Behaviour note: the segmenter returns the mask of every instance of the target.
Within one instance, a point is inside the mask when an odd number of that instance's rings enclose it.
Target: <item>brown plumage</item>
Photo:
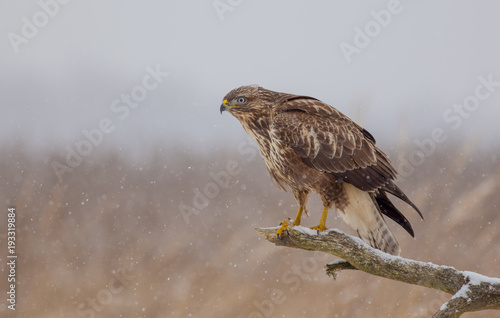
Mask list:
[[[272,179],[277,186],[286,191],[287,186],[291,189],[299,205],[299,210],[292,225],[300,225],[302,212],[307,213],[307,197],[313,191],[321,196],[324,208],[319,225],[311,228],[321,231],[326,229],[325,223],[328,210],[334,207],[348,224],[355,229],[360,237],[372,246],[389,253],[398,255],[400,251],[399,245],[382,217],[382,213],[394,220],[414,236],[413,230],[409,222],[387,197],[386,193],[392,194],[410,205],[421,215],[420,211],[394,183],[396,172],[386,155],[375,145],[375,140],[370,133],[334,108],[312,97],[275,92],[256,86],[242,86],[231,91],[224,98],[220,111],[228,111],[239,120],[243,127],[258,145]],[[279,236],[287,226],[285,222],[278,232]]]

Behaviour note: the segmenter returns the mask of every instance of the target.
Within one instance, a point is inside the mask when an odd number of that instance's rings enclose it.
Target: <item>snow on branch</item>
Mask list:
[[[321,251],[344,259],[326,265],[327,274],[335,276],[335,272],[345,269],[356,269],[374,275],[411,284],[423,286],[443,291],[454,296],[449,301],[442,305],[439,311],[435,313],[432,317],[459,317],[466,312],[491,309],[500,310],[500,279],[488,277],[472,272],[458,270],[452,267],[417,261],[387,254],[371,247],[359,239],[348,235],[336,229],[329,230],[318,234],[308,228],[299,226],[288,229],[288,235],[280,240],[276,236],[277,227],[269,228],[257,228],[256,230],[269,241],[277,245],[315,251]]]

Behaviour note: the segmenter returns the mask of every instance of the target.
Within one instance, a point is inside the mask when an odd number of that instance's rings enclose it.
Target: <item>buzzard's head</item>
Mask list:
[[[275,103],[272,102],[276,100],[274,95],[279,94],[265,89],[256,85],[251,85],[249,86],[242,86],[231,91],[225,96],[220,107],[220,112],[227,111],[240,120],[245,118],[257,116],[259,117],[266,117],[270,116],[272,108]]]

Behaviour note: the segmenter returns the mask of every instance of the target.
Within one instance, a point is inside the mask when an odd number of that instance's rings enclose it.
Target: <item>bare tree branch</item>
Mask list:
[[[339,271],[348,269],[351,270],[357,270],[357,268],[356,268],[348,262],[344,260],[336,260],[326,265],[326,269],[327,275],[332,277],[336,280],[336,273]]]
[[[279,246],[285,246],[314,251],[320,251],[334,255],[346,261],[337,261],[327,265],[327,273],[335,275],[337,271],[344,269],[358,269],[367,273],[403,282],[427,287],[443,291],[453,295],[450,301],[444,304],[441,308],[433,317],[459,317],[466,312],[490,309],[500,309],[500,279],[487,277],[473,272],[459,271],[452,267],[436,265],[391,255],[371,247],[359,239],[345,234],[337,230],[328,230],[318,235],[312,230],[300,226],[288,229],[288,235],[281,240],[277,238],[276,232],[277,228],[257,228],[256,230],[269,241]]]

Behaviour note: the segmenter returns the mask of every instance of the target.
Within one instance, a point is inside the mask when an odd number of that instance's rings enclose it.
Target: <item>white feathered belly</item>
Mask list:
[[[369,192],[363,191],[345,182],[343,186],[348,198],[348,203],[343,211],[338,211],[345,222],[355,230],[356,230],[361,239],[372,246],[390,254],[396,255],[400,255],[400,248],[396,239],[388,227],[373,200]]]

